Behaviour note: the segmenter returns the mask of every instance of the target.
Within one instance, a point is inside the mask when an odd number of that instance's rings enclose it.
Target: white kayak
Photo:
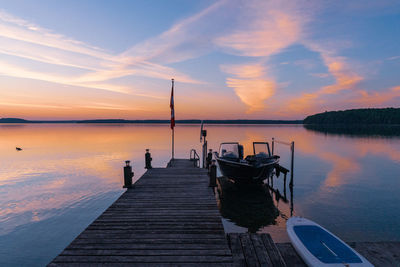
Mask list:
[[[316,223],[307,219],[299,217],[291,217],[286,223],[287,232],[294,248],[308,266],[320,266],[339,267],[348,266],[350,267],[373,266],[371,263],[340,239],[324,228]]]

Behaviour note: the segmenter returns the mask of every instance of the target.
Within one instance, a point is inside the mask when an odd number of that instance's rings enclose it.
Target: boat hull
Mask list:
[[[244,163],[231,161],[219,158],[217,160],[222,175],[230,179],[231,179],[237,183],[260,183],[264,180],[271,175],[278,161],[279,160],[275,159],[269,162],[264,164],[260,164],[256,166]]]

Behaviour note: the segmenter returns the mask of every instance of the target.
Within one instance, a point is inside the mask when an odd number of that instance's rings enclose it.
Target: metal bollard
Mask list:
[[[151,155],[148,148],[147,150],[146,148],[145,159],[145,169],[152,169],[151,161],[152,161]]]
[[[132,186],[132,178],[134,175],[133,171],[132,173],[132,167],[129,165],[130,163],[129,159],[128,161],[125,161],[126,165],[125,167],[124,165],[124,184],[123,188],[131,188]]]
[[[209,187],[213,187],[212,188],[216,187],[216,180],[217,172],[216,174],[217,170],[216,161],[214,160],[213,159],[210,167],[209,180]]]
[[[209,151],[206,158],[206,167],[208,170],[211,164],[212,156],[212,149],[209,149]]]

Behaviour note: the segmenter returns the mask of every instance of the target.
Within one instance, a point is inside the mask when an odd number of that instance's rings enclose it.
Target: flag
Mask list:
[[[175,121],[174,104],[174,93],[173,95],[174,89],[174,79],[172,79],[172,83],[171,96],[170,102],[171,114],[171,129],[173,129],[175,125]]]

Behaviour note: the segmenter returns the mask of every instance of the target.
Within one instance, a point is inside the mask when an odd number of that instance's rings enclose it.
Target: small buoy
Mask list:
[[[16,147],[17,152],[18,151],[21,151],[23,149],[19,147]]]

